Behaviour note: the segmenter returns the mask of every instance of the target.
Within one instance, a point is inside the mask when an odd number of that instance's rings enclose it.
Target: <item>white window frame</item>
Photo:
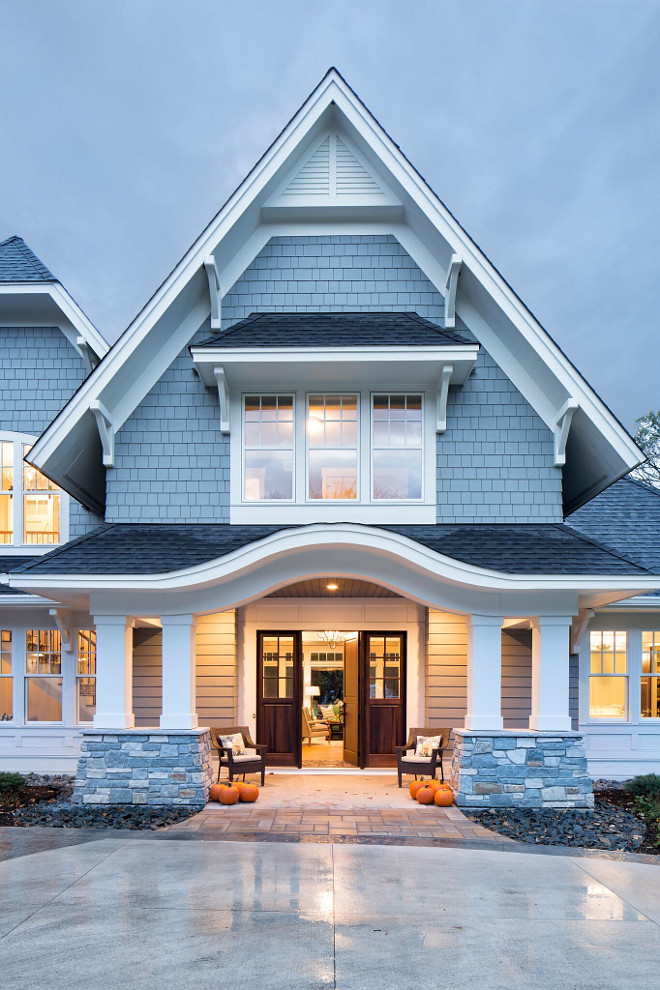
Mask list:
[[[28,726],[61,725],[66,723],[65,713],[66,695],[66,687],[64,653],[64,638],[59,630],[43,626],[31,625],[24,630],[23,692],[23,725]],[[60,678],[61,684],[61,718],[57,720],[48,720],[28,719],[28,684],[31,679],[55,679]],[[27,636],[29,632],[41,633],[46,631],[50,636],[54,634],[60,636],[60,647],[59,651],[60,661],[60,673],[50,673],[28,672],[27,667],[28,652],[27,645]]]
[[[11,686],[12,712],[11,718],[0,721],[0,725],[5,724],[9,725],[14,724],[16,720],[15,699],[15,680],[16,674],[15,665],[14,634],[13,627],[6,625],[1,629],[2,633],[9,633],[9,650],[2,650],[2,646],[0,642],[0,653],[8,654],[10,669],[9,673],[3,673],[0,664],[0,683],[8,680]],[[1,717],[4,712],[0,712]]]
[[[642,679],[648,677],[651,681],[656,680],[656,694],[657,692],[657,684],[660,683],[660,660],[657,664],[658,673],[655,674],[651,672],[647,674],[643,672],[643,657],[644,653],[643,640],[644,634],[652,636],[652,652],[656,646],[660,649],[660,631],[646,628],[640,629],[641,647],[639,674],[640,696],[640,702],[638,716],[639,721],[642,725],[649,724],[653,724],[657,725],[660,721],[660,716],[648,716],[642,715],[641,706],[641,683]]]
[[[75,630],[76,648],[74,673],[75,689],[74,693],[75,699],[75,721],[76,725],[89,726],[93,724],[93,718],[90,720],[80,720],[80,685],[83,680],[94,681],[94,693],[96,697],[96,631],[94,627],[88,627]],[[91,660],[93,654],[94,673],[79,673],[79,665],[82,659]],[[80,649],[80,636],[85,633],[89,634],[90,640],[90,648],[83,654]],[[92,633],[93,635],[93,650],[92,647]]]
[[[242,393],[240,405],[240,501],[243,506],[265,505],[269,506],[278,505],[290,505],[296,503],[296,491],[297,461],[296,455],[297,443],[297,408],[298,404],[295,390],[271,392],[250,391]],[[246,397],[257,396],[261,399],[266,398],[292,398],[293,408],[292,441],[291,448],[276,448],[248,446],[245,441],[245,403]],[[292,499],[246,499],[245,495],[246,485],[246,456],[247,451],[260,450],[266,451],[271,450],[291,450],[293,463],[292,474]],[[231,463],[232,473],[234,465]]]
[[[28,434],[2,430],[0,434],[0,442],[12,443],[14,447],[14,486],[12,492],[12,506],[13,538],[12,542],[0,543],[0,559],[3,554],[36,556],[47,553],[69,541],[69,497],[63,489],[58,489],[59,501],[59,541],[51,543],[24,543],[24,498],[26,494],[24,489],[23,472],[24,459],[23,452],[24,445],[33,446],[37,438]]]
[[[305,496],[304,500],[307,504],[336,505],[353,505],[362,503],[362,493],[366,486],[361,482],[362,470],[362,451],[364,447],[362,440],[362,427],[361,392],[354,390],[335,390],[319,389],[319,390],[307,392],[305,396],[305,451],[304,455],[305,461]],[[341,398],[343,408],[343,398],[348,396],[355,397],[357,410],[356,441],[356,447],[344,448],[318,447],[310,444],[307,426],[309,417],[309,401],[312,396],[326,397],[336,395]],[[309,455],[312,450],[329,451],[338,449],[355,450],[356,460],[356,497],[352,499],[334,499],[312,498],[309,493]]]
[[[399,389],[389,386],[357,388],[329,381],[321,383],[316,387],[284,388],[275,390],[241,389],[240,400],[230,403],[230,523],[235,524],[279,525],[320,522],[357,522],[367,524],[434,524],[438,515],[436,476],[437,460],[437,441],[435,415],[435,393],[425,389]],[[307,396],[322,394],[354,394],[358,396],[359,449],[358,456],[360,498],[353,500],[307,499],[308,481],[306,428]],[[371,426],[372,395],[421,395],[423,408],[422,451],[422,473],[423,497],[419,500],[372,500]],[[244,442],[243,421],[244,397],[250,395],[292,395],[294,399],[294,500],[244,501]]]
[[[425,396],[423,391],[404,391],[394,392],[390,390],[371,391],[369,403],[369,423],[370,427],[369,446],[369,489],[372,502],[377,505],[388,504],[407,504],[416,505],[423,503],[426,490],[425,477]],[[374,452],[373,431],[374,421],[373,414],[375,397],[386,397],[390,398],[395,395],[407,398],[412,396],[421,398],[421,442],[419,447],[393,447],[392,450],[419,450],[421,457],[421,494],[420,498],[396,499],[376,499],[373,494],[374,482],[374,465],[373,456]],[[387,448],[377,447],[380,451]]]
[[[587,721],[593,725],[622,725],[631,722],[631,698],[630,694],[631,662],[631,655],[630,632],[627,628],[618,628],[616,629],[592,629],[587,634],[587,680],[586,701]],[[591,673],[591,634],[598,634],[602,637],[609,632],[613,635],[622,634],[626,637],[626,670],[624,674],[602,672],[602,663],[603,651],[601,647],[601,672]],[[591,715],[591,677],[596,678],[620,678],[624,680],[625,693],[625,713],[623,717],[600,717]],[[615,648],[612,657],[617,652]]]

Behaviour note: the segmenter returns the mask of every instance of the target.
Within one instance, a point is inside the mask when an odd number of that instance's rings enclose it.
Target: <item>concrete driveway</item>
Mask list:
[[[660,867],[635,862],[477,850],[318,844],[248,843],[110,837],[0,862],[0,978],[6,990],[134,990],[258,990],[335,987],[344,990],[456,987],[492,990],[657,988],[660,953]]]

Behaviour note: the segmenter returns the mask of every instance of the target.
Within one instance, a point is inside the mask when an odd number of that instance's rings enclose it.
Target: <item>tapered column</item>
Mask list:
[[[189,614],[161,616],[162,630],[162,713],[160,719],[160,727],[164,729],[194,729],[199,725],[196,711],[196,674],[195,670],[196,650],[196,616]]]
[[[540,731],[562,731],[571,730],[571,719],[569,713],[569,674],[570,632],[572,616],[546,616],[532,619],[532,695],[529,728]]]
[[[471,729],[502,730],[503,722],[501,711],[501,629],[503,620],[502,616],[471,615],[467,617],[468,646],[467,653],[467,711],[464,728]]]
[[[133,619],[124,615],[95,616],[96,640],[96,711],[94,717],[94,728],[133,728],[135,721],[133,711]]]

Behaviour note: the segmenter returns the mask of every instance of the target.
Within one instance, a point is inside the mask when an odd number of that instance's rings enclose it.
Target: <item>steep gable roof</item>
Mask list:
[[[0,242],[0,282],[31,282],[56,281],[55,277],[25,243],[22,238],[15,235]]]
[[[557,464],[563,463],[563,443],[566,447],[563,487],[566,512],[576,509],[644,459],[631,438],[417,171],[335,68],[330,70],[127,329],[103,362],[31,450],[32,463],[91,508],[98,510],[105,502],[103,463],[111,463],[112,437],[199,329],[232,286],[270,238],[293,228],[304,234],[303,220],[324,225],[325,230],[381,229],[393,234],[438,290],[447,296],[457,284],[456,312],[556,436],[558,445]],[[107,451],[102,462],[99,432]],[[328,139],[326,170],[325,135]]]

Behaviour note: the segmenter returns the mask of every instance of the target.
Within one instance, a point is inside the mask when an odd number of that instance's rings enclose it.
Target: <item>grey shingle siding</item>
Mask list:
[[[87,375],[82,358],[57,327],[0,327],[0,377],[2,384],[0,391],[0,430],[25,433],[37,438],[60,411]],[[101,520],[70,498],[70,537],[76,537],[96,527]]]
[[[437,478],[438,522],[558,522],[562,520],[561,469],[553,467],[553,435],[489,355],[482,347],[473,373],[462,388],[450,390],[447,412],[447,431],[437,439]]]
[[[218,397],[203,386],[193,369],[189,353],[185,348],[115,436],[115,467],[106,473],[106,520],[110,522],[146,521],[203,523],[229,521],[229,439],[220,433]]]
[[[0,242],[0,282],[17,282],[56,281],[55,277],[28,247],[20,237],[13,236]]]
[[[224,298],[222,309],[223,329],[255,312],[308,312],[369,310],[392,311],[414,311],[419,315],[441,323],[444,310],[444,299],[393,236],[383,235],[327,235],[272,238]]]
[[[553,449],[551,433],[489,356],[481,352],[474,373],[462,390],[450,390],[448,431],[438,438],[438,522],[556,522],[561,521],[561,470],[552,467]],[[116,466],[107,473],[107,522],[223,522],[229,520],[229,440],[220,433],[217,395],[203,387],[193,371],[188,352],[184,350],[118,433],[115,443]],[[225,328],[257,312],[412,312],[441,325],[443,317],[443,299],[392,235],[336,236],[273,237],[223,300],[223,324]],[[196,335],[194,344],[202,344],[214,336],[207,325]]]

